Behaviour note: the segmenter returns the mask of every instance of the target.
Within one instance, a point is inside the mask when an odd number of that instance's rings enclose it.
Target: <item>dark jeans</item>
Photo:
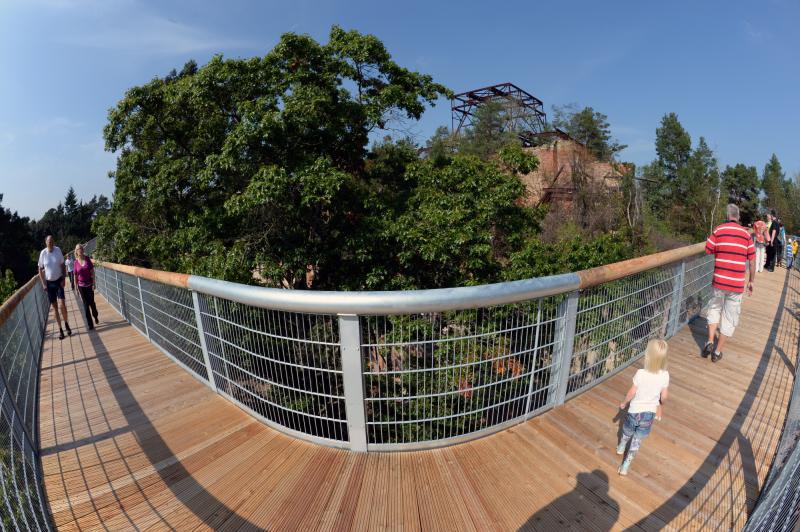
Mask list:
[[[74,272],[68,272],[68,276],[70,281],[70,287],[74,292]]]
[[[98,317],[98,313],[94,299],[94,292],[91,286],[86,287],[82,286],[78,286],[79,292],[84,305],[84,310],[89,328],[93,328],[93,324],[92,315],[96,321]]]
[[[766,248],[766,261],[765,268],[769,270],[773,270],[775,266],[776,252],[776,245],[768,245]]]

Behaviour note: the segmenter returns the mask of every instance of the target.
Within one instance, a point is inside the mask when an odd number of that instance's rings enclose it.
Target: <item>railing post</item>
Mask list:
[[[137,276],[137,283],[141,308],[142,315],[142,319],[145,330],[145,335],[148,340],[150,340],[149,329],[147,323],[147,321],[145,309],[141,284],[141,278]]]
[[[206,366],[208,378],[208,383],[211,389],[215,392],[217,392],[217,388],[215,383],[215,379],[208,352],[206,342],[205,335],[200,308],[198,292],[191,290],[192,297],[199,338],[204,361]]]
[[[674,336],[678,331],[680,327],[680,320],[685,272],[685,260],[681,260],[679,264],[676,265],[675,280],[675,284],[673,288],[672,303],[672,311],[670,315],[670,322],[668,327],[667,336],[668,338]]]
[[[552,375],[556,377],[555,382],[553,406],[563,404],[566,397],[574,344],[579,296],[579,290],[572,290],[559,306],[555,338],[559,339],[558,350],[554,352]]]
[[[340,355],[341,353],[343,382],[350,449],[354,451],[363,452],[367,451],[367,440],[364,404],[363,373],[361,355],[361,344],[359,315],[339,315]]]
[[[118,273],[115,269],[115,274],[117,294],[117,299],[119,306],[119,311],[123,318],[127,321],[129,321],[128,318],[126,310],[125,312],[124,295],[123,297],[122,283]]]

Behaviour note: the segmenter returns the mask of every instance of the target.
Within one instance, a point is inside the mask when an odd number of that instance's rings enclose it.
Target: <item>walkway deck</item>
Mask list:
[[[88,333],[71,295],[68,300],[77,334],[62,342],[54,338],[52,321],[44,350],[40,394],[40,426],[46,493],[58,529],[201,529],[344,530],[348,529],[467,530],[561,529],[602,530],[625,528],[740,529],[765,477],[778,441],[793,380],[800,324],[800,276],[780,270],[758,276],[755,296],[745,299],[741,324],[723,360],[715,364],[697,357],[705,320],[699,320],[670,341],[672,387],[664,418],[645,442],[627,479],[616,475],[619,458],[614,451],[619,423],[617,407],[634,373],[632,367],[559,408],[509,430],[473,442],[434,451],[394,454],[355,454],[293,440],[265,426],[210,391],[158,351],[100,300],[101,325],[95,333]]]

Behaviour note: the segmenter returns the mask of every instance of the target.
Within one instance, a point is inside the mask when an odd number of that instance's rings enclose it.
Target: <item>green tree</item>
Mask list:
[[[465,155],[474,155],[486,161],[499,152],[502,147],[515,142],[519,142],[515,132],[508,129],[508,122],[504,116],[505,108],[500,102],[489,101],[479,106],[476,111],[472,125],[460,135],[457,145],[458,152]]]
[[[760,186],[757,168],[739,163],[732,167],[727,165],[722,174],[722,186],[727,202],[736,204],[740,207],[741,221],[745,226],[752,223],[759,217],[759,194]]]
[[[10,269],[6,269],[2,277],[0,277],[0,305],[4,302],[13,294],[17,287],[17,283],[13,273]]]
[[[675,186],[675,199],[683,197],[683,201],[677,201],[673,203],[672,216],[671,220],[680,233],[687,234],[697,241],[705,238],[724,214],[718,207],[720,192],[720,174],[716,158],[703,137],[699,137],[697,146],[692,152],[685,164],[679,171]]]
[[[362,227],[371,195],[367,167],[369,134],[400,120],[417,120],[427,105],[450,92],[428,76],[400,67],[376,37],[333,27],[328,44],[320,44],[308,36],[287,33],[265,57],[237,60],[214,57],[206,66],[185,68],[179,73],[131,89],[110,113],[104,132],[107,148],[120,153],[115,173],[115,200],[109,215],[101,217],[95,225],[106,255],[116,260],[249,282],[254,276],[269,285],[306,287],[308,270],[315,271],[314,286],[356,286],[372,253],[372,232]]]
[[[765,166],[763,172],[761,185],[764,192],[763,205],[766,210],[774,210],[780,218],[785,218],[789,212],[789,205],[785,181],[785,174],[779,161],[776,155],[773,153],[770,159]]]
[[[23,284],[29,280],[36,270],[35,266],[36,262],[32,255],[36,244],[32,235],[28,218],[20,217],[18,213],[2,207],[3,194],[0,194],[0,266],[3,270],[12,272],[17,284]]]
[[[620,144],[612,138],[611,130],[607,115],[594,110],[591,106],[579,110],[574,103],[562,106],[553,106],[554,117],[551,125],[566,132],[574,139],[581,143],[601,161],[611,161],[616,154],[628,146]]]
[[[667,113],[662,119],[661,124],[656,131],[656,150],[659,164],[664,169],[665,177],[672,182],[677,179],[678,171],[687,164],[691,155],[691,137],[679,121],[676,113]]]

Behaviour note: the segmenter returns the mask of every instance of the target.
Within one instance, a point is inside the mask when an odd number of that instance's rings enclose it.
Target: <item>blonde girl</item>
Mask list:
[[[623,455],[629,442],[630,446],[626,455],[618,471],[620,475],[626,475],[631,463],[639,449],[642,441],[650,432],[653,421],[661,419],[661,406],[668,398],[669,375],[667,368],[668,343],[662,339],[651,339],[647,345],[645,356],[645,368],[637,370],[633,378],[633,384],[627,393],[624,401],[620,405],[621,409],[629,408],[624,422],[622,436],[617,447],[617,454]]]

